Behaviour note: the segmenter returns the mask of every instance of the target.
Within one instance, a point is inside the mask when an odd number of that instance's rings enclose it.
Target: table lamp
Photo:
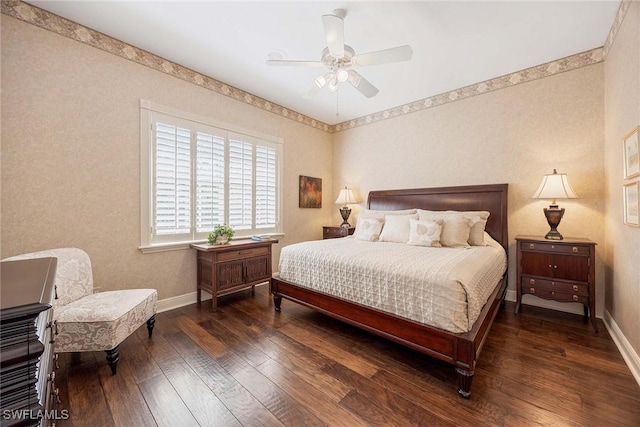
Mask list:
[[[345,188],[341,190],[338,197],[335,202],[337,204],[343,204],[344,206],[340,209],[340,213],[343,220],[342,224],[339,226],[348,228],[350,225],[348,221],[349,215],[350,217],[351,209],[346,205],[349,204],[358,203],[353,191],[345,186]]]
[[[577,197],[570,185],[566,174],[558,174],[555,168],[552,174],[545,175],[538,189],[532,197],[538,199],[551,199],[552,202],[549,208],[544,208],[544,212],[548,223],[550,227],[550,231],[545,236],[546,239],[555,240],[563,240],[563,235],[556,230],[566,210],[557,206],[556,199],[573,199]]]

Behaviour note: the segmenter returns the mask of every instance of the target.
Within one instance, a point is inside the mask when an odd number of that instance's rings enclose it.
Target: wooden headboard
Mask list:
[[[451,187],[371,191],[368,197],[367,208],[377,210],[393,210],[417,208],[428,210],[452,210],[463,211],[482,210],[491,212],[485,230],[508,251],[507,200],[508,184],[492,184],[490,185],[482,185]]]

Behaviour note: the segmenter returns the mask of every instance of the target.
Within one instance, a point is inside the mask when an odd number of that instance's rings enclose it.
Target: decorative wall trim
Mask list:
[[[2,13],[47,30],[113,54],[120,57],[175,77],[261,109],[329,133],[338,132],[427,109],[475,96],[577,69],[604,61],[606,53],[611,46],[632,0],[622,0],[614,23],[611,29],[605,46],[475,84],[433,96],[333,125],[330,125],[256,96],[135,47],[26,3],[19,0],[2,0]]]
[[[625,16],[631,4],[632,0],[622,0],[619,7],[615,18],[611,28],[604,46],[604,55],[605,59],[614,43],[615,39],[624,19]]]
[[[1,0],[1,7],[2,13],[46,30],[91,46],[120,57],[202,87],[244,103],[312,127],[328,132],[332,132],[332,126],[251,94],[153,54],[61,17],[44,10],[18,0]]]
[[[341,123],[335,125],[333,131],[337,132],[408,114],[414,112],[438,106],[513,86],[573,70],[598,63],[604,60],[603,48],[597,48],[592,50],[581,53],[499,77],[451,91],[423,99]]]

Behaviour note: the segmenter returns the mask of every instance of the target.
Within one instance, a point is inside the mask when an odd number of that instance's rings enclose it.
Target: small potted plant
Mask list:
[[[223,244],[227,243],[231,240],[235,233],[233,229],[225,224],[219,224],[215,226],[213,231],[209,233],[208,237],[208,241],[210,245],[219,244]]]

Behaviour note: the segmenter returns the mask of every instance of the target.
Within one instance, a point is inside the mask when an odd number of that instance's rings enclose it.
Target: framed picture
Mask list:
[[[322,178],[315,178],[301,175],[299,178],[299,208],[322,208]]]
[[[623,194],[624,224],[632,226],[640,227],[639,195],[640,191],[640,180],[632,183],[624,184],[623,189]]]
[[[638,127],[624,137],[623,141],[624,159],[624,179],[629,179],[634,177],[640,175],[640,165],[639,142]]]

